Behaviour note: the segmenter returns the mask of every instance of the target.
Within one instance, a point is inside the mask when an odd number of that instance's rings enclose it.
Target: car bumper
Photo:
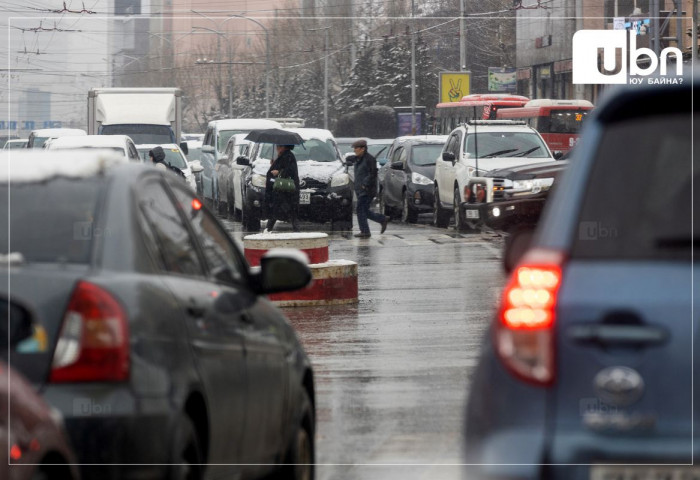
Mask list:
[[[415,210],[421,212],[432,212],[434,197],[433,185],[418,185],[410,183],[407,186],[407,192],[411,201],[411,207]]]
[[[464,202],[460,206],[465,219],[478,224],[485,225],[493,229],[506,231],[520,224],[531,224],[536,223],[540,216],[545,202],[545,198],[539,198],[535,199],[527,199],[477,204]]]
[[[164,476],[169,458],[170,435],[178,412],[170,398],[162,397],[136,398],[128,384],[76,384],[64,385],[54,384],[45,386],[42,394],[49,403],[61,412],[65,429],[78,458],[83,478],[124,479],[159,478]]]
[[[309,203],[302,203],[300,199],[298,213],[299,219],[304,220],[321,223],[333,220],[344,220],[352,218],[352,190],[350,186],[345,186],[341,187],[336,187],[325,190],[302,189],[300,193],[309,193]],[[249,185],[246,192],[245,203],[249,211],[264,213],[265,189],[256,187]]]

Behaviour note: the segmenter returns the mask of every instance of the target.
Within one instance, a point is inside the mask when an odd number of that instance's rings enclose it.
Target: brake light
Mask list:
[[[65,313],[61,330],[54,355],[50,381],[55,382],[122,381],[128,379],[130,366],[129,349],[129,337],[127,317],[121,306],[111,294],[96,285],[86,282],[79,282],[72,295]]]
[[[463,195],[464,202],[471,202],[472,192],[469,186],[465,186],[464,188]]]
[[[486,191],[484,186],[480,184],[477,184],[476,187],[476,195],[475,193],[477,203],[484,203],[486,200]]]
[[[526,381],[539,385],[548,385],[554,382],[554,358],[555,354],[554,337],[555,315],[557,294],[561,283],[563,256],[556,252],[541,250],[533,250],[526,255],[522,262],[513,273],[503,293],[494,339],[496,350],[502,362],[516,376]]]

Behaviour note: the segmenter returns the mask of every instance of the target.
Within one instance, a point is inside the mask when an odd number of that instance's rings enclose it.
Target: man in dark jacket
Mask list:
[[[367,142],[362,139],[355,141],[352,145],[355,156],[348,159],[350,163],[354,163],[354,186],[357,199],[357,203],[356,210],[360,232],[354,237],[363,238],[369,238],[371,235],[368,223],[369,219],[381,224],[381,233],[385,232],[389,218],[384,215],[370,211],[370,204],[377,190],[377,176],[378,172],[376,159],[367,152]]]
[[[271,164],[266,176],[266,188],[265,195],[267,207],[267,223],[266,232],[272,232],[277,219],[279,219],[291,221],[293,231],[298,233],[299,229],[297,220],[299,200],[299,183],[297,161],[292,151],[294,147],[293,145],[278,145],[276,149],[277,151],[277,157]],[[280,178],[291,178],[294,182],[295,189],[291,192],[274,191],[274,181]]]

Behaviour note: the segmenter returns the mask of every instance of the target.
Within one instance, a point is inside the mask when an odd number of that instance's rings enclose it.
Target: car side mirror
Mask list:
[[[442,160],[446,162],[450,162],[454,163],[455,161],[455,156],[453,152],[445,151],[443,152],[442,153]]]
[[[190,168],[193,174],[196,174],[201,172],[205,169],[204,168],[201,164],[199,160],[190,162]]]
[[[399,160],[400,161],[395,161],[391,163],[391,169],[396,170],[404,170],[404,164],[403,162]]]
[[[254,284],[254,290],[259,294],[266,294],[298,290],[307,286],[312,280],[311,272],[308,266],[308,257],[301,251],[294,249],[272,249],[261,258],[259,270],[254,271],[251,276]]]
[[[250,160],[248,157],[244,156],[240,156],[236,158],[236,163],[237,165],[246,166],[250,166]]]
[[[9,321],[5,318],[4,322],[0,322],[0,345],[7,349],[6,343],[9,339],[9,346],[13,348],[26,339],[31,338],[34,332],[33,324],[29,312],[23,308],[13,303],[9,303]]]
[[[213,154],[214,152],[214,147],[210,145],[202,145],[201,150],[204,153],[208,153]]]
[[[554,158],[557,160],[561,159],[563,156],[563,152],[561,151],[554,151],[553,154]]]
[[[180,148],[185,155],[189,154],[189,150],[187,142],[186,141],[180,143]]]

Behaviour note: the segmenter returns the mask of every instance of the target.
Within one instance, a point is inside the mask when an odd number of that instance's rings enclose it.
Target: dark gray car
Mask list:
[[[8,253],[0,270],[8,281],[0,292],[30,309],[44,332],[43,341],[11,356],[11,365],[25,375],[64,416],[66,428],[82,465],[87,478],[201,478],[204,470],[246,478],[258,477],[287,462],[285,478],[303,478],[314,473],[314,393],[312,368],[291,326],[262,294],[299,288],[310,282],[309,268],[293,256],[270,256],[257,272],[251,272],[241,253],[214,216],[174,174],[144,165],[124,164],[101,168],[101,158],[79,158],[71,152],[61,153],[61,160],[41,151],[26,157],[0,155],[1,171],[8,172],[8,160],[14,165],[10,192],[6,176],[0,178],[0,195],[13,206],[0,208],[0,220],[12,233],[0,239],[0,250]],[[33,170],[21,169],[32,162]]]
[[[483,465],[471,469],[467,478],[593,480],[597,479],[698,478],[700,469],[690,466],[700,453],[698,394],[700,364],[692,352],[697,336],[698,313],[693,308],[693,299],[699,297],[697,258],[692,251],[698,244],[698,195],[692,196],[692,183],[698,184],[698,156],[693,154],[693,138],[700,138],[697,97],[700,83],[685,77],[683,84],[630,86],[611,93],[590,118],[569,167],[545,209],[534,240],[505,288],[501,305],[484,343],[484,350],[471,385],[466,428],[466,462]]]

